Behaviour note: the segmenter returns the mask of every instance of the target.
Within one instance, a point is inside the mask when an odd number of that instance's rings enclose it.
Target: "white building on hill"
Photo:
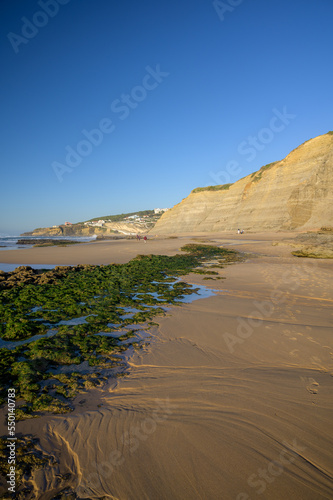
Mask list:
[[[169,210],[168,208],[155,208],[154,211],[155,214],[157,214],[165,212]]]

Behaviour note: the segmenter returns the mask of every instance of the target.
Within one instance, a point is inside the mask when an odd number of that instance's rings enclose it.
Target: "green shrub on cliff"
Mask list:
[[[256,182],[260,180],[262,176],[263,172],[264,172],[267,170],[268,170],[278,163],[280,162],[276,161],[271,163],[270,163],[263,166],[257,171],[251,174],[251,178],[253,182]]]
[[[191,193],[196,193],[206,191],[213,191],[228,190],[232,184],[233,183],[229,183],[229,184],[220,185],[216,185],[204,187],[199,187],[192,190]]]

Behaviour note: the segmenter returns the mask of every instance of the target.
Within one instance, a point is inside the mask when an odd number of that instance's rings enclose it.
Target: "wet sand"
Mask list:
[[[231,234],[200,236],[205,241],[211,240],[251,254],[246,261],[218,270],[225,280],[204,280],[198,275],[187,275],[186,281],[203,284],[218,290],[215,296],[170,309],[168,316],[158,319],[149,344],[129,357],[129,376],[109,382],[105,389],[78,396],[75,413],[64,416],[45,417],[20,423],[17,431],[39,435],[44,449],[60,457],[60,467],[51,467],[35,474],[34,480],[41,499],[50,500],[62,487],[71,486],[81,498],[109,498],[122,500],[253,499],[275,499],[317,500],[333,498],[333,430],[332,421],[333,399],[333,338],[332,333],[333,261],[294,258],[287,247],[272,246],[271,241],[283,238],[282,233],[239,235]],[[174,253],[192,238],[186,237],[176,239],[155,239],[145,244],[134,241],[86,244],[78,247],[19,250],[11,253],[25,252],[31,263],[41,263],[39,249],[50,264],[98,263],[123,262],[139,253]],[[55,477],[59,474],[72,474],[64,479]]]
[[[234,233],[224,233],[223,236],[219,233],[207,235],[207,233],[181,235],[163,238],[150,235],[146,244],[142,239],[139,243],[136,239],[126,240],[98,241],[73,245],[66,247],[41,247],[13,250],[0,250],[0,263],[8,263],[24,265],[34,264],[57,265],[99,264],[122,263],[127,262],[138,254],[159,254],[172,255],[176,254],[181,246],[191,242],[209,241],[213,242],[242,245],[248,241],[255,246],[255,240],[259,244],[261,252],[265,247],[270,248],[272,239],[281,240],[291,236],[291,232],[286,233],[263,233],[238,235]],[[290,255],[290,250],[283,250]]]

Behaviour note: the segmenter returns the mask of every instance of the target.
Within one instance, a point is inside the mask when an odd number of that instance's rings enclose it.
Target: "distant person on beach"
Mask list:
[[[243,234],[245,232],[242,230],[241,229],[240,234]]]
[[[145,237],[143,238],[145,243],[147,242],[147,236],[143,236]]]
[[[240,234],[240,229],[238,229],[238,234]]]

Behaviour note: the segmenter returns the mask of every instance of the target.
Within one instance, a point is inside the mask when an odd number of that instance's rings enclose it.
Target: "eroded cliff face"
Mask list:
[[[189,196],[162,216],[151,232],[155,234],[167,234],[189,232],[215,232],[240,228],[248,231],[285,230],[315,228],[333,224],[333,134],[329,133],[310,140],[295,149],[283,160],[262,168],[258,171],[238,181],[225,190],[192,192]]]
[[[107,223],[102,227],[90,226],[86,226],[82,224],[76,224],[65,226],[65,225],[47,228],[39,228],[29,232],[24,233],[20,236],[78,236],[87,237],[95,235],[100,236],[111,236],[117,233],[125,235],[147,232],[147,228],[143,225],[132,223],[112,222],[114,223]]]

